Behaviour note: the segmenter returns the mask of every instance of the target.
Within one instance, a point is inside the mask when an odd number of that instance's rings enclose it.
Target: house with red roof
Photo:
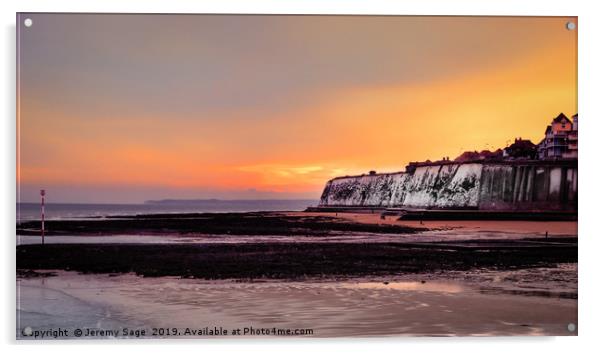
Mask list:
[[[538,145],[538,158],[542,160],[559,159],[576,159],[577,157],[578,144],[577,123],[578,116],[576,113],[572,118],[572,120],[562,113],[560,113],[557,117],[552,120],[551,124],[547,126],[543,140]]]

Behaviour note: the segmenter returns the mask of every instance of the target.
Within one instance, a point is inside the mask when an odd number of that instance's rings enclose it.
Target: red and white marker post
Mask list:
[[[40,190],[41,200],[41,235],[42,245],[44,244],[45,226],[44,222],[45,220],[45,190],[43,189]]]

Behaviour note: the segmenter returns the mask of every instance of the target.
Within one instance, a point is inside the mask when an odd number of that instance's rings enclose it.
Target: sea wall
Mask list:
[[[502,210],[526,210],[530,209],[553,210],[576,210],[577,200],[577,161],[556,161],[552,162],[526,161],[524,162],[501,162],[435,163],[419,166],[410,172],[387,173],[356,176],[338,177],[327,182],[321,198],[320,206],[325,207],[353,206],[358,207],[394,207],[417,208]]]

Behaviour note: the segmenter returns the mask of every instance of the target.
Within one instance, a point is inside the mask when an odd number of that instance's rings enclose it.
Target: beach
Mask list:
[[[297,281],[212,281],[169,277],[149,278],[128,274],[114,276],[104,275],[85,275],[59,271],[56,276],[21,279],[19,283],[18,326],[45,329],[60,327],[68,330],[73,338],[72,330],[83,327],[106,330],[118,330],[119,334],[107,337],[129,338],[121,333],[124,328],[147,333],[141,338],[194,338],[183,333],[179,335],[153,335],[153,328],[177,328],[180,333],[187,328],[223,327],[229,330],[246,327],[288,329],[311,329],[313,333],[306,335],[284,335],[281,337],[357,337],[409,335],[430,336],[468,335],[473,336],[508,335],[566,335],[577,334],[567,330],[567,322],[577,322],[577,300],[523,290],[519,295],[502,279],[488,283],[475,283],[469,280],[431,279],[427,276],[391,277],[380,278],[370,277],[324,281],[309,280]],[[248,335],[239,338],[263,338],[274,335]],[[204,338],[223,337],[209,334],[196,335]],[[40,299],[47,304],[40,306]]]
[[[105,217],[101,219],[59,220],[49,222],[45,246],[35,234],[35,221],[18,224],[17,260],[19,301],[17,310],[19,338],[27,339],[20,330],[26,327],[40,329],[64,326],[73,338],[73,330],[83,326],[117,333],[102,337],[132,338],[122,332],[123,328],[146,332],[145,338],[191,338],[186,329],[195,328],[195,337],[224,337],[217,328],[233,331],[250,327],[273,329],[275,334],[249,334],[236,337],[292,336],[317,337],[352,336],[453,335],[576,335],[566,325],[577,322],[577,222],[481,221],[405,221],[375,214],[286,212],[148,215]],[[174,328],[152,335],[153,328]]]

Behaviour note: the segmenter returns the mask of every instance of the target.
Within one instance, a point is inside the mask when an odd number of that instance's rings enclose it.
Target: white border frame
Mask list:
[[[600,346],[596,339],[598,333],[600,308],[600,294],[598,251],[602,250],[602,237],[595,222],[602,197],[596,173],[599,169],[598,136],[602,131],[600,122],[602,118],[599,86],[602,58],[600,46],[602,15],[595,1],[566,0],[530,1],[506,0],[422,0],[418,1],[366,0],[221,0],[207,1],[173,0],[169,1],[153,0],[52,0],[22,0],[17,3],[2,2],[3,45],[2,66],[3,71],[0,97],[4,111],[1,129],[2,133],[0,161],[3,167],[0,195],[3,199],[0,219],[2,224],[4,285],[2,292],[3,316],[0,334],[10,350],[38,348],[48,352],[92,351],[103,352],[107,349],[129,350],[138,345],[144,345],[144,351],[162,352],[167,348],[164,344],[178,344],[177,351],[196,351],[200,350],[260,352],[288,350],[301,352],[310,349],[326,349],[341,348],[347,351],[385,351],[416,350],[454,352],[507,352],[516,349],[535,349],[550,352],[566,352]],[[15,342],[15,237],[15,157],[16,151],[15,130],[15,12],[116,12],[171,13],[342,14],[439,15],[579,16],[579,66],[580,166],[579,181],[582,192],[579,201],[579,337],[509,338],[401,338],[379,339],[279,340],[223,341],[131,341],[85,342],[85,348],[74,342]]]

